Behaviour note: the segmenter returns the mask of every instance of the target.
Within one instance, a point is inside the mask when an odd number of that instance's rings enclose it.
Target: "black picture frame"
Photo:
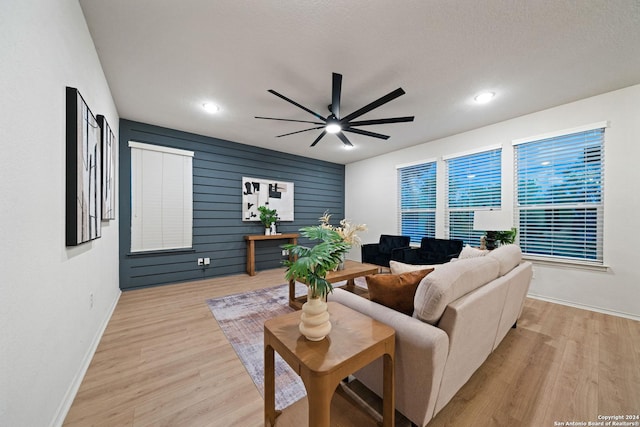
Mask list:
[[[75,246],[99,238],[101,234],[101,170],[100,127],[96,118],[77,89],[70,87],[66,87],[66,184],[65,207],[66,213],[65,238],[67,246]]]
[[[116,150],[116,144],[115,137],[104,115],[98,115],[97,120],[101,130],[101,135],[102,173],[101,179],[102,199],[102,221],[114,220],[116,216],[115,192],[116,158],[115,160]]]

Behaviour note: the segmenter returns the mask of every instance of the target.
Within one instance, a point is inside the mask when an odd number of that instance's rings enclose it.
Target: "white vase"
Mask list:
[[[271,229],[271,235],[275,235],[277,234],[276,229],[276,225],[274,222],[271,226],[270,231]]]
[[[325,338],[330,332],[332,327],[329,320],[330,316],[327,310],[327,303],[321,298],[311,298],[311,292],[309,289],[307,300],[302,307],[301,321],[299,325],[300,332],[310,341],[319,341]]]
[[[265,235],[271,235],[271,229],[269,228],[265,228]]]

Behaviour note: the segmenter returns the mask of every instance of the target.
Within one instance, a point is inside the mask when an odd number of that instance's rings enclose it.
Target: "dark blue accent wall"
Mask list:
[[[242,222],[242,176],[290,182],[294,182],[294,221],[278,223],[278,233],[297,232],[300,227],[316,224],[325,210],[329,210],[336,221],[344,217],[344,165],[330,163],[218,139],[121,119],[119,131],[119,190],[120,288],[124,290],[230,275],[246,273],[246,244],[243,235],[264,233],[261,222]],[[185,251],[139,254],[130,254],[131,192],[131,163],[129,140],[194,151],[193,166],[193,249]],[[256,242],[256,270],[262,270],[280,267],[282,259],[280,245],[287,241]],[[211,265],[205,269],[197,265],[197,258],[211,257]]]

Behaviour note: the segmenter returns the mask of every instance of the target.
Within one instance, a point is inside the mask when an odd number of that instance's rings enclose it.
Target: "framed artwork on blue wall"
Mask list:
[[[76,88],[66,87],[66,183],[65,208],[66,212],[65,239],[67,246],[75,246],[99,238],[101,234],[101,213],[102,215],[100,128],[97,120]]]
[[[242,204],[243,202],[242,217],[242,221],[259,221],[258,207],[265,206],[276,210],[279,221],[294,221],[294,183],[256,178],[242,177]]]

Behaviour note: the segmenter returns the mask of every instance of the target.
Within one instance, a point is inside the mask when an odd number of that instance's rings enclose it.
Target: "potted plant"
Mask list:
[[[345,220],[341,221],[341,227],[335,227],[329,224],[330,215],[326,213],[320,219],[321,225],[300,228],[300,234],[310,240],[319,242],[312,247],[296,244],[288,244],[283,246],[293,258],[282,262],[287,268],[285,276],[288,281],[297,280],[306,284],[308,288],[307,302],[303,304],[300,327],[300,332],[310,340],[317,341],[322,339],[332,330],[325,300],[328,293],[332,292],[333,287],[326,277],[329,272],[337,269],[338,265],[344,261],[344,255],[358,240],[355,232],[366,229],[364,225],[352,226]]]
[[[513,244],[515,240],[517,234],[517,230],[514,226],[511,230],[501,231],[496,231],[495,234],[495,241],[500,243],[502,245],[509,244]]]
[[[284,264],[287,268],[285,276],[287,280],[297,280],[305,283],[308,289],[307,302],[303,304],[299,330],[306,338],[312,341],[320,341],[331,331],[331,325],[325,300],[327,295],[333,288],[330,282],[326,280],[327,273],[335,269],[342,260],[342,256],[351,246],[340,237],[338,231],[318,225],[316,226],[304,227],[300,229],[301,235],[311,240],[321,241],[312,247],[296,244],[282,245],[293,256],[293,260],[284,260]]]
[[[277,218],[277,213],[276,209],[270,209],[266,206],[259,206],[258,209],[260,221],[261,221],[265,228],[265,235],[271,235],[271,226],[276,222]]]

